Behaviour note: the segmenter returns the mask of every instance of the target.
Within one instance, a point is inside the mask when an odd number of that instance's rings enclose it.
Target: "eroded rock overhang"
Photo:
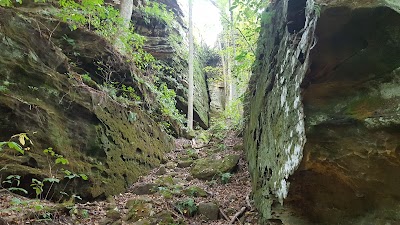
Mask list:
[[[274,217],[291,224],[309,224],[313,223],[336,224],[364,224],[371,221],[375,224],[400,220],[397,215],[400,183],[398,179],[400,160],[400,26],[399,4],[394,1],[319,1],[317,5],[310,1],[274,1],[264,16],[264,22],[258,48],[257,60],[249,88],[247,112],[249,116],[246,129],[245,142],[254,193],[254,199],[264,221]],[[272,203],[284,200],[284,206]],[[317,28],[314,36],[314,24]]]
[[[285,204],[296,212],[296,217],[303,217],[308,222],[331,224],[391,224],[395,221],[400,221],[399,211],[400,163],[400,16],[393,2],[375,1],[341,1],[332,6],[328,4],[321,14],[315,34],[319,41],[310,54],[310,68],[303,82],[303,97],[307,142],[304,149],[304,157],[300,167],[291,178],[291,189]]]

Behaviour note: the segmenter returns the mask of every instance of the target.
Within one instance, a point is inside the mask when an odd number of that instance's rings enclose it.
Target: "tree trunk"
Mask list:
[[[187,120],[188,118],[187,126],[189,130],[193,130],[193,97],[194,93],[193,68],[193,60],[194,56],[193,41],[193,31],[192,10],[192,0],[189,0],[189,63],[188,61],[189,67],[189,74],[188,81],[189,85],[188,96],[188,115]]]
[[[223,39],[223,35],[222,37],[221,35],[220,40],[218,40],[218,44],[220,53],[221,60],[223,72],[224,91],[224,95],[223,104],[224,109],[226,108],[227,94],[228,87],[227,74],[227,68],[225,57],[223,52],[222,51],[222,43],[221,39]]]
[[[126,50],[124,44],[122,40],[123,36],[126,36],[126,33],[129,29],[129,27],[132,15],[133,7],[133,0],[121,0],[119,9],[120,11],[120,16],[123,20],[123,25],[121,28],[121,33],[119,37],[117,37],[116,44],[115,44],[117,49],[123,53],[127,51]]]
[[[236,66],[235,60],[236,52],[234,32],[234,24],[233,15],[232,4],[232,0],[229,0],[230,21],[230,35],[229,33],[230,38],[229,38],[232,45],[233,51],[230,64],[231,64],[230,69],[230,86],[229,91],[230,89],[229,98],[230,102],[235,99],[236,91],[236,79],[233,74],[232,69],[233,71],[235,64]]]

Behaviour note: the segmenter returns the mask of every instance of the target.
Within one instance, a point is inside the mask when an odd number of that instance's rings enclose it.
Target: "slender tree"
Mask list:
[[[188,118],[187,126],[189,130],[193,130],[193,98],[194,93],[193,68],[194,49],[193,44],[193,25],[192,12],[193,4],[192,0],[189,0],[189,58],[188,62],[189,66],[189,72],[188,81],[189,85],[188,96]]]
[[[133,11],[133,0],[121,0],[120,3],[119,7],[120,13],[120,17],[122,18],[123,22],[123,26],[124,27],[120,28],[122,35],[119,36],[116,41],[115,46],[120,52],[124,53],[126,52],[125,47],[122,40],[120,39],[125,36],[126,36],[126,33],[129,29],[131,19]]]
[[[233,49],[233,54],[232,52],[231,57],[233,58],[229,59],[230,63],[229,74],[230,72],[229,80],[230,78],[229,97],[229,102],[230,102],[235,99],[236,85],[236,79],[232,70],[233,69],[235,65],[236,49],[235,45],[237,44],[235,42],[234,27],[233,11],[232,6],[232,0],[230,0],[228,1],[229,5],[230,18],[229,29],[229,39],[231,43],[230,43]]]

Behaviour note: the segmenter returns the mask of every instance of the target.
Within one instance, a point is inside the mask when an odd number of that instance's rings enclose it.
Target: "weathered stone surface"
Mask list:
[[[397,179],[400,169],[400,132],[400,13],[379,4],[368,3],[370,8],[365,8],[363,2],[359,2],[355,7],[352,1],[348,7],[329,7],[321,14],[315,35],[320,39],[312,52],[310,70],[304,81],[304,105],[307,142],[304,149],[304,158],[300,167],[293,176],[292,188],[287,201],[296,212],[303,214],[301,208],[307,208],[307,219],[318,223],[322,222],[330,224],[389,224],[400,219],[393,211],[399,210],[399,192],[400,184]]]
[[[142,195],[152,194],[156,192],[157,192],[158,185],[157,184],[149,183],[138,183],[140,184],[135,184],[131,191],[133,194]]]
[[[149,21],[143,20],[144,16],[142,12],[137,11],[133,12],[132,21],[135,25],[136,31],[147,38],[144,48],[158,59],[171,68],[160,74],[154,74],[158,77],[177,93],[177,108],[183,113],[187,114],[188,84],[188,65],[187,61],[188,55],[188,40],[186,36],[187,28],[182,19],[184,16],[176,0],[162,0],[161,2],[166,5],[166,9],[171,9],[175,14],[175,21],[171,24],[166,24],[158,19],[149,17]],[[209,104],[210,100],[208,92],[206,77],[201,68],[200,60],[196,55],[194,66],[194,121],[204,128],[208,128],[209,124]],[[181,131],[177,131],[181,135]]]
[[[199,187],[195,186],[191,186],[183,190],[183,193],[185,193],[185,195],[195,197],[207,197],[208,195],[206,191]]]
[[[262,215],[262,220],[272,217],[269,211],[273,201],[286,199],[283,206],[276,204],[272,208],[273,214],[285,224],[391,224],[400,221],[398,214],[400,184],[397,178],[400,171],[400,135],[399,131],[400,123],[400,16],[398,11],[400,2],[392,1],[317,1],[322,5],[310,7],[310,1],[275,1],[270,11],[273,12],[270,22],[275,26],[266,26],[262,34],[270,38],[264,39],[259,47],[258,60],[250,88],[249,105],[250,118],[246,129],[245,144],[252,177],[255,202]],[[307,26],[316,19],[311,9],[322,12],[316,26],[315,39],[312,35],[313,27]],[[291,14],[292,10],[304,3],[307,20],[302,19],[298,14]],[[307,50],[298,55],[292,55],[303,41]],[[287,23],[281,24],[285,17],[284,11],[288,12]],[[285,41],[287,36],[296,41],[289,44]],[[301,82],[302,96],[298,91]],[[304,38],[308,31],[311,38]]]
[[[193,163],[194,162],[193,159],[185,159],[187,160],[182,160],[178,161],[177,167],[178,166],[180,168],[185,168],[190,167]]]
[[[212,202],[207,202],[209,203],[199,203],[198,208],[198,213],[202,215],[208,220],[218,220],[219,213],[219,209],[218,205]]]
[[[163,175],[167,173],[166,167],[164,165],[160,166],[160,167],[156,172],[155,174],[158,175]]]
[[[239,155],[227,155],[222,159],[205,158],[196,160],[195,161],[190,171],[193,177],[200,179],[209,180],[214,178],[218,178],[220,174],[227,172],[232,172],[235,168],[237,165],[239,161]]]
[[[1,154],[0,167],[11,163],[2,173],[22,175],[27,190],[32,190],[29,186],[31,177],[48,177],[48,160],[42,151],[49,147],[69,160],[70,164],[64,167],[76,173],[84,173],[89,177],[89,181],[80,181],[70,182],[68,187],[71,192],[86,198],[102,197],[122,192],[148,170],[159,165],[166,152],[172,149],[172,141],[147,114],[137,106],[124,104],[110,97],[96,85],[88,86],[82,80],[82,75],[90,74],[92,80],[101,83],[105,82],[98,69],[107,63],[115,73],[113,78],[119,81],[125,80],[126,84],[134,87],[138,96],[146,96],[146,88],[136,80],[141,74],[112,49],[106,41],[90,32],[78,29],[72,32],[66,24],[47,18],[10,9],[0,8],[0,81],[0,114],[2,115],[0,125],[0,140],[7,140],[16,133],[27,132],[34,145],[24,156],[16,157]],[[63,189],[65,184],[60,184],[59,188]],[[54,193],[58,193],[56,184]],[[45,32],[52,30],[51,35]],[[31,24],[43,24],[36,26]]]
[[[155,214],[154,210],[153,209],[153,204],[147,201],[148,200],[139,199],[135,199],[127,203],[128,208],[128,212],[125,217],[124,220],[130,223],[133,223],[139,221],[146,220]]]
[[[119,211],[115,209],[111,209],[106,212],[106,217],[114,221],[120,219],[121,217],[121,215]]]
[[[308,68],[308,55],[312,44],[316,20],[314,16],[312,1],[279,0],[273,3],[264,15],[263,28],[260,35],[260,40],[257,52],[257,61],[254,68],[254,72],[249,85],[246,113],[250,115],[246,127],[244,139],[252,182],[254,194],[253,198],[260,211],[263,224],[267,222],[263,219],[271,217],[271,204],[275,199],[281,202],[287,195],[289,185],[287,179],[297,168],[302,158],[302,149],[305,143],[304,115],[300,95],[300,85]]]

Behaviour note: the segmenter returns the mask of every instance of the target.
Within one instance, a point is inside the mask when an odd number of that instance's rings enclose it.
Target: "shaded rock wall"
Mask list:
[[[312,7],[317,14],[321,10],[315,33],[315,39],[308,39],[307,46],[314,48],[300,57],[292,57],[294,65],[305,65],[305,69],[279,72],[286,57],[291,58],[293,50],[297,45],[284,44],[284,34],[291,33],[292,27],[298,25],[306,31],[308,26],[291,13],[291,1],[277,1],[269,12],[284,12],[287,5],[288,15],[287,20],[281,23],[277,22],[286,18],[280,14],[274,14],[269,24],[264,24],[265,40],[261,38],[255,71],[250,85],[249,110],[250,116],[246,131],[245,142],[253,183],[255,201],[265,221],[269,218],[281,219],[284,224],[396,224],[400,221],[398,189],[400,185],[398,178],[400,163],[399,156],[400,132],[400,16],[398,12],[398,3],[391,1],[353,1],[340,0],[336,1],[319,1],[319,6]],[[285,180],[284,184],[289,184],[287,196],[281,196],[273,183]],[[285,117],[285,106],[298,99],[300,109],[288,111]],[[299,118],[299,130],[304,130],[303,135],[292,131],[293,118]],[[288,142],[301,147],[298,155],[295,151],[285,150]],[[274,197],[286,197],[284,205],[274,204]],[[288,90],[277,88],[281,78]],[[289,173],[281,174],[282,169],[290,168]],[[297,89],[302,89],[294,95],[287,94]],[[269,49],[265,55],[260,49]],[[304,113],[304,117],[299,117],[297,113]]]
[[[41,151],[49,146],[69,160],[68,169],[76,173],[86,173],[89,177],[89,181],[73,182],[67,192],[78,194],[86,198],[94,198],[122,192],[141,175],[152,168],[159,165],[165,153],[172,149],[172,141],[148,115],[139,106],[126,104],[112,99],[93,82],[88,85],[82,80],[82,75],[88,73],[95,79],[103,79],[94,73],[101,67],[106,65],[118,79],[135,88],[137,94],[144,98],[148,93],[138,79],[140,72],[130,65],[104,40],[90,32],[81,30],[71,31],[67,25],[51,18],[43,18],[36,14],[24,13],[18,10],[0,8],[0,111],[2,116],[0,120],[0,140],[8,140],[12,135],[27,132],[35,145],[23,156],[16,157],[12,154],[0,154],[0,168],[7,166],[7,170],[1,170],[2,174],[21,174],[26,190],[32,190],[29,186],[31,177],[41,178],[50,176],[48,166],[52,162]],[[53,172],[60,169],[59,165],[54,165]],[[63,189],[56,186],[55,190]],[[62,179],[63,175],[56,175]]]
[[[397,178],[400,171],[400,157],[399,153],[400,137],[400,14],[390,8],[377,4],[366,7],[362,4],[330,7],[323,11],[316,32],[319,41],[311,54],[311,67],[304,81],[303,101],[306,120],[307,143],[304,149],[304,158],[300,168],[296,172],[293,177],[292,187],[287,202],[298,213],[305,214],[301,208],[307,208],[307,219],[317,223],[336,224],[394,224],[400,221],[398,212],[400,183]]]
[[[133,13],[132,20],[138,33],[145,36],[147,39],[144,49],[152,54],[156,59],[160,60],[172,69],[164,70],[162,74],[156,74],[162,81],[167,83],[168,87],[177,93],[177,107],[183,114],[187,114],[188,84],[188,47],[187,28],[183,20],[184,16],[176,0],[164,0],[162,1],[155,1],[166,5],[166,8],[172,10],[175,15],[175,19],[172,24],[167,24],[156,18],[149,18],[149,20],[144,20],[145,15],[139,11]],[[210,100],[206,78],[199,58],[196,54],[194,68],[194,121],[199,124],[202,128],[207,129],[209,125],[209,106]]]
[[[281,0],[274,3],[264,14],[263,28],[261,32],[253,75],[250,80],[246,112],[248,118],[244,138],[252,181],[253,189],[253,197],[263,219],[262,223],[271,216],[271,206],[274,201],[282,202],[287,195],[289,186],[287,179],[297,168],[303,155],[302,150],[305,143],[304,115],[300,95],[300,85],[308,68],[309,52],[313,42],[316,19],[314,14],[312,1]]]

